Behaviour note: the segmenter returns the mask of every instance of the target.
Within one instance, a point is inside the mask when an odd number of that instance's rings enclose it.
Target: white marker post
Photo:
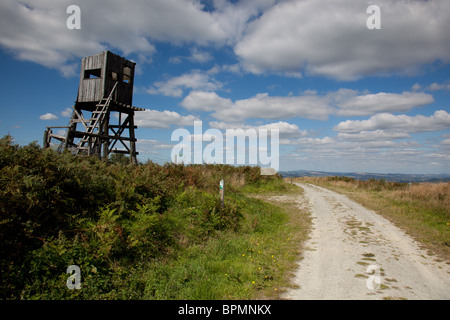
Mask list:
[[[219,184],[220,189],[221,205],[222,209],[224,205],[224,180],[222,180],[224,179],[220,180],[220,186]]]

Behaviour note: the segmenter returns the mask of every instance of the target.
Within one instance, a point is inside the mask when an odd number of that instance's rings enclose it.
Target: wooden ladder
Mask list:
[[[89,155],[92,148],[97,142],[106,116],[109,110],[109,106],[112,100],[113,94],[119,82],[116,82],[107,99],[101,99],[96,106],[96,110],[92,112],[92,117],[86,127],[86,133],[80,141],[77,147],[76,154],[79,154],[81,150],[87,150]],[[97,135],[93,132],[97,127]],[[89,146],[85,146],[87,142]]]

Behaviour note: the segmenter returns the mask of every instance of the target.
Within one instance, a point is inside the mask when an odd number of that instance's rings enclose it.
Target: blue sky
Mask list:
[[[24,145],[36,140],[41,144],[45,126],[66,126],[70,118],[68,110],[77,98],[80,58],[109,50],[137,62],[133,104],[147,110],[136,114],[139,160],[144,162],[148,159],[161,163],[169,161],[171,150],[178,143],[171,140],[171,133],[179,127],[193,131],[193,120],[202,120],[204,130],[211,128],[222,130],[237,128],[278,128],[280,133],[280,170],[314,170],[347,172],[414,173],[450,173],[450,35],[447,31],[450,18],[450,0],[411,1],[311,0],[207,1],[183,0],[101,0],[95,1],[3,0],[0,5],[1,108],[0,135],[11,134],[17,143]],[[365,24],[370,15],[365,11],[371,3],[380,6],[381,29],[369,30]],[[68,5],[78,5],[81,10],[80,29],[69,30],[66,25]]]

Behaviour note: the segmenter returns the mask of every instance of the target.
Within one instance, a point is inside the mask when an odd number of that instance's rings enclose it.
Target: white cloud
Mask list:
[[[392,132],[378,129],[374,131],[363,131],[356,133],[344,133],[340,132],[337,136],[340,140],[347,141],[363,142],[366,141],[378,141],[382,140],[386,141],[390,140],[410,138],[411,137],[408,133],[404,132],[395,132],[397,131]]]
[[[17,59],[36,62],[47,67],[58,69],[65,75],[75,75],[77,65],[67,62],[77,57],[88,55],[88,53],[103,51],[105,47],[97,41],[93,41],[92,37],[88,35],[84,36],[79,32],[71,32],[66,27],[66,20],[68,16],[66,13],[66,6],[62,3],[57,3],[49,1],[22,1],[6,0],[0,2],[0,45],[7,50],[15,55]]]
[[[182,63],[185,59],[186,60],[196,63],[204,63],[209,62],[213,58],[211,54],[209,52],[202,50],[199,49],[195,47],[191,49],[190,48],[191,54],[190,56],[179,56],[171,57],[169,58],[169,62],[176,64]]]
[[[300,144],[303,145],[309,145],[313,146],[326,145],[335,145],[336,141],[335,139],[330,137],[318,138],[313,138],[307,137],[309,138],[302,138],[296,141]]]
[[[313,137],[308,136],[289,140],[289,145],[298,146],[297,152],[290,155],[293,159],[300,159],[303,168],[321,168],[315,170],[338,171],[367,171],[369,167],[374,172],[413,172],[417,170],[423,171],[426,165],[428,169],[432,161],[436,169],[448,168],[449,150],[450,143],[447,134],[442,135],[439,141],[434,140],[418,141],[412,140],[412,134],[422,132],[448,130],[450,126],[450,114],[446,111],[440,110],[429,116],[419,115],[414,116],[404,115],[395,115],[387,113],[377,114],[366,120],[358,121],[347,120],[338,124],[333,130],[337,132],[337,136]]]
[[[137,126],[148,128],[168,128],[172,126],[189,126],[193,125],[194,121],[198,120],[197,118],[191,115],[183,116],[176,112],[172,111],[160,111],[147,109],[147,110],[141,112],[137,112],[135,116],[135,122]]]
[[[306,130],[302,130],[295,124],[289,123],[282,121],[278,121],[280,122],[266,124],[264,125],[256,126],[257,129],[266,129],[268,130],[277,129],[279,130],[280,138],[290,138],[303,137],[307,135],[307,131]]]
[[[432,103],[434,100],[432,96],[424,93],[410,92],[404,92],[400,94],[380,92],[381,93],[371,94],[347,96],[344,101],[338,103],[338,108],[337,115],[342,116],[358,116],[371,115],[383,112],[406,112],[415,107],[420,107]]]
[[[339,138],[331,137],[325,137],[321,138],[306,138],[298,139],[296,144],[299,148],[296,152],[289,154],[290,158],[301,160],[302,168],[313,170],[320,170],[338,172],[355,172],[359,171],[382,172],[407,172],[411,173],[429,163],[429,160],[425,158],[430,151],[439,154],[443,154],[437,150],[427,149],[425,146],[414,141],[398,141],[386,140],[360,141],[343,141]],[[437,157],[433,157],[440,166],[445,167],[445,159],[443,158],[438,160]]]
[[[39,119],[44,120],[57,120],[58,118],[57,116],[51,113],[47,113],[42,115],[39,117]]]
[[[214,79],[206,72],[202,72],[198,70],[194,70],[189,73],[184,74],[180,76],[173,77],[167,80],[155,82],[147,91],[150,94],[161,94],[166,96],[179,97],[183,95],[183,90],[187,89],[204,90],[215,90],[222,87],[224,85],[218,81]]]
[[[282,121],[260,125],[251,125],[239,123],[230,123],[213,121],[208,124],[213,128],[218,129],[224,131],[228,129],[241,129],[245,130],[250,129],[256,129],[254,130],[265,129],[269,131],[273,129],[279,129],[280,144],[291,144],[289,139],[303,137],[307,136],[307,130],[302,130],[295,124],[293,124]]]
[[[71,117],[73,113],[73,109],[69,107],[68,107],[61,112],[61,116],[66,117]]]
[[[66,13],[68,3],[45,0],[5,0],[0,2],[0,45],[15,55],[18,59],[32,61],[48,67],[58,69],[66,75],[76,75],[79,58],[100,52],[110,47],[120,50],[125,56],[133,52],[145,57],[151,56],[155,52],[154,41],[161,41],[173,43],[193,43],[201,45],[212,43],[224,43],[228,36],[210,12],[203,11],[203,6],[197,0],[135,0],[131,1],[109,0],[77,0],[76,4],[81,8],[81,30],[67,30],[66,21],[70,15]]]
[[[196,48],[192,48],[194,49],[191,49],[191,56],[187,59],[193,62],[204,63],[210,61],[212,58],[211,54],[206,51],[203,51]]]
[[[233,103],[230,99],[222,98],[214,92],[192,91],[189,95],[184,98],[180,105],[189,110],[206,111],[210,111],[228,108],[232,106]]]
[[[267,93],[261,93],[249,98],[234,101],[230,99],[221,97],[215,92],[195,91],[190,92],[183,100],[180,105],[189,110],[205,111],[212,112],[213,117],[224,122],[241,122],[246,119],[252,118],[265,119],[284,119],[297,117],[318,120],[327,120],[330,114],[341,116],[357,116],[372,115],[385,112],[403,112],[432,103],[435,99],[429,94],[418,92],[404,92],[400,94],[383,92],[372,94],[362,94],[355,90],[347,89],[341,89],[321,95],[315,91],[306,91],[296,96],[271,96]]]
[[[151,57],[156,51],[155,42],[195,45],[189,59],[198,62],[210,61],[211,56],[207,51],[198,49],[203,46],[232,46],[241,63],[248,71],[259,73],[270,71],[296,77],[306,73],[348,80],[367,75],[395,72],[406,73],[415,71],[422,65],[437,61],[450,62],[450,33],[446,32],[450,14],[450,4],[449,0],[409,1],[378,0],[377,5],[381,6],[382,30],[370,30],[366,29],[367,3],[359,0],[245,1],[234,2],[222,0],[214,0],[207,10],[199,0],[135,0],[126,2],[119,0],[75,1],[81,10],[81,30],[70,30],[66,29],[66,21],[69,16],[66,12],[67,3],[47,0],[5,0],[0,2],[0,45],[19,59],[31,61],[60,70],[65,76],[76,75],[79,58],[100,52],[108,48],[115,48],[126,56],[134,52],[141,61],[151,61]],[[179,57],[172,57],[173,62],[179,61]]]
[[[300,72],[329,77],[342,80],[354,80],[366,75],[382,75],[393,73],[409,74],[417,71],[420,66],[439,60],[445,63],[450,62],[450,33],[446,32],[450,14],[450,2],[446,0],[412,1],[400,0],[396,1],[380,0],[375,3],[381,7],[382,30],[368,30],[366,26],[368,2],[358,0],[312,0],[306,1],[283,1],[265,11],[261,17],[250,24],[245,35],[235,46],[235,51],[248,71],[258,74],[266,72]]]
[[[327,97],[323,97],[313,94],[308,94],[300,96],[291,96],[287,97],[277,96],[272,97],[266,93],[262,93],[250,98],[235,101],[231,107],[222,109],[216,109],[212,115],[219,120],[229,122],[238,122],[248,118],[269,119],[278,119],[298,117],[319,120],[326,120],[332,111]]]
[[[275,4],[277,0],[249,0],[234,2],[234,3],[224,0],[213,0],[215,10],[212,15],[227,36],[227,44],[233,45],[242,38],[243,33],[245,32],[249,21],[253,19]]]
[[[362,131],[371,131],[380,129],[391,130],[401,130],[408,133],[413,133],[431,131],[438,131],[448,129],[450,128],[450,114],[443,110],[439,110],[432,115],[428,117],[421,115],[414,116],[402,115],[396,115],[385,113],[378,114],[367,120],[358,121],[348,120],[340,123],[332,130],[343,133],[358,133]]]
[[[427,87],[427,90],[433,91],[444,90],[450,90],[450,84],[440,84],[435,82],[431,84],[431,85]]]
[[[427,86],[424,86],[418,83],[417,83],[412,86],[412,90],[415,91],[439,91],[441,90],[446,91],[450,90],[450,85],[447,80],[447,83],[440,83],[434,82]]]
[[[418,91],[422,89],[422,87],[419,83],[415,83],[412,87],[413,92],[414,91]]]

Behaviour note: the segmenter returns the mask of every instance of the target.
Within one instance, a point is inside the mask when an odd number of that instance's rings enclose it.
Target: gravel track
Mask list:
[[[300,262],[293,281],[296,288],[289,289],[282,298],[295,300],[308,299],[418,299],[450,299],[450,265],[427,254],[410,236],[376,213],[363,207],[345,196],[314,185],[296,183],[304,189],[304,197],[298,201],[304,207],[310,210],[313,221],[313,229],[306,243],[303,258]]]

